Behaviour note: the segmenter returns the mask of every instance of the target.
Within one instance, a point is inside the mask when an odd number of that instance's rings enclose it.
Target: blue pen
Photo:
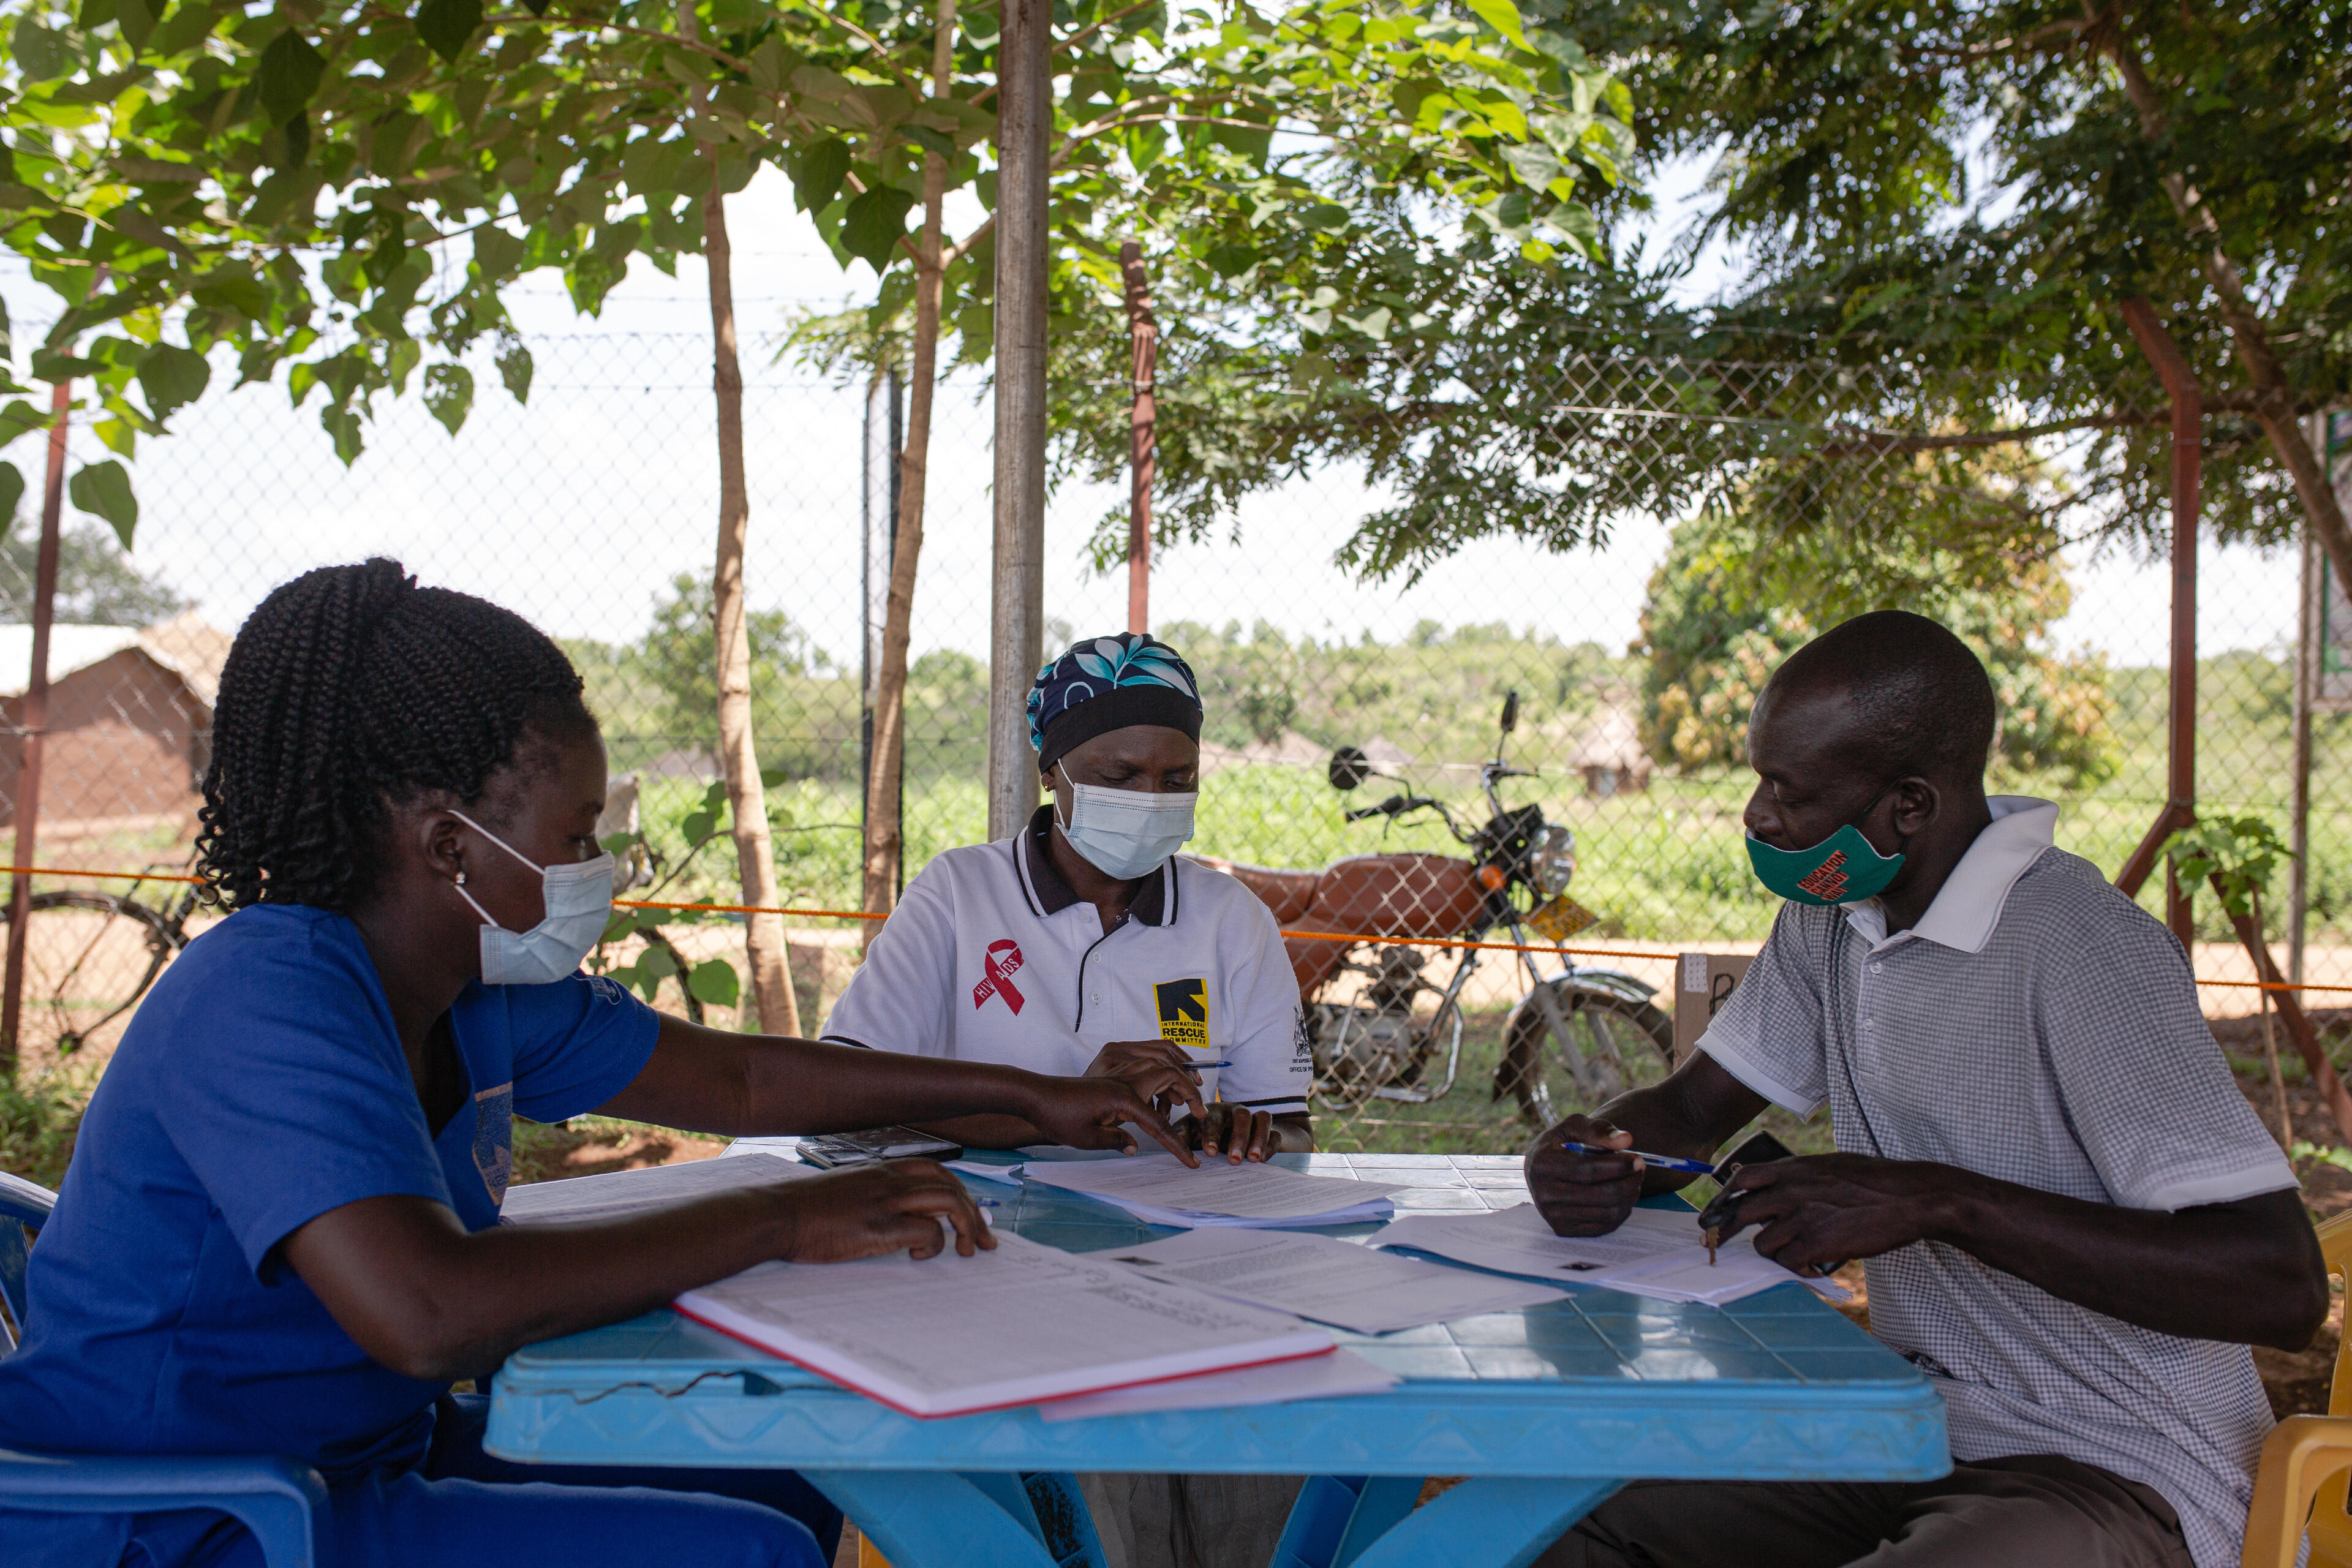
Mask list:
[[[1193,1070],[1200,1070],[1226,1068],[1234,1064],[1229,1058],[1212,1061],[1188,1061],[1183,1065]]]
[[[1714,1175],[1718,1169],[1716,1165],[1697,1161],[1631,1150],[1622,1150],[1564,1141],[1562,1146],[1568,1149],[1598,1154],[1630,1153],[1650,1164],[1664,1169],[1703,1175]]]

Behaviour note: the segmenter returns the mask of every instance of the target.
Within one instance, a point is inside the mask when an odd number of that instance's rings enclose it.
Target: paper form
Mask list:
[[[1286,1316],[1150,1279],[1123,1265],[1061,1251],[1000,1232],[997,1248],[965,1259],[950,1251],[920,1262],[900,1255],[835,1265],[767,1264],[678,1298],[677,1310],[690,1317],[760,1345],[912,1415],[954,1415],[1328,1352],[1329,1331]]]
[[[760,1152],[520,1185],[509,1188],[501,1206],[501,1219],[520,1224],[610,1219],[730,1190],[817,1175],[815,1169],[772,1153]]]
[[[1401,1380],[1346,1349],[1331,1352],[1232,1372],[1213,1373],[1053,1401],[1038,1406],[1038,1415],[1048,1423],[1105,1415],[1181,1410],[1233,1408],[1384,1392]]]
[[[1092,1254],[1127,1264],[1160,1279],[1365,1333],[1378,1333],[1556,1300],[1563,1292],[1555,1287],[1428,1263],[1328,1237],[1287,1231],[1201,1229],[1151,1243]]]
[[[1234,1163],[1221,1157],[1204,1157],[1199,1169],[1188,1169],[1171,1154],[1160,1153],[1115,1161],[1024,1164],[1025,1179],[1110,1200],[1140,1214],[1143,1208],[1194,1216],[1188,1220],[1168,1219],[1160,1223],[1197,1225],[1207,1219],[1339,1223],[1334,1216],[1360,1217],[1383,1205],[1400,1184],[1307,1174],[1269,1163]]]
[[[1695,1214],[1635,1209],[1618,1230],[1598,1237],[1555,1237],[1532,1204],[1482,1215],[1411,1215],[1392,1223],[1369,1239],[1372,1246],[1412,1247],[1476,1267],[1564,1283],[1591,1284],[1656,1299],[1720,1304],[1800,1278],[1755,1251],[1750,1237],[1743,1235],[1721,1245],[1717,1264],[1709,1266]],[[1806,1280],[1818,1290],[1827,1282]]]

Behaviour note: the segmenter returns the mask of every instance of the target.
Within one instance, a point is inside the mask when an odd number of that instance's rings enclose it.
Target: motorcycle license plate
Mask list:
[[[1562,894],[1554,897],[1533,910],[1528,918],[1528,927],[1544,941],[1559,943],[1598,921],[1599,916]]]

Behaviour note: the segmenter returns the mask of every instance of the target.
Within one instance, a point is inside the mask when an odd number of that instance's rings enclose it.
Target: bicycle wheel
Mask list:
[[[33,895],[28,907],[18,1055],[26,1060],[42,1054],[66,1058],[91,1047],[112,1047],[136,1003],[184,940],[161,913],[129,898],[95,892],[56,891]],[[10,918],[7,905],[0,902],[0,927]]]
[[[1573,1111],[1589,1111],[1624,1091],[1660,1081],[1673,1071],[1673,1025],[1670,1016],[1654,1005],[1596,988],[1586,989],[1562,978],[1549,982],[1564,1014],[1569,1039],[1566,1051],[1547,1026],[1540,1011],[1531,1004],[1516,1016],[1498,1079],[1515,1092],[1526,1121],[1540,1131]],[[1567,1051],[1572,1050],[1594,1082],[1593,1090],[1585,1089]]]

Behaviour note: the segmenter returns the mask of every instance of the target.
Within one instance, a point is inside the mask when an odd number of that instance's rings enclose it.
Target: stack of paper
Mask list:
[[[1531,1204],[1499,1212],[1475,1215],[1413,1215],[1393,1222],[1370,1239],[1373,1246],[1409,1247],[1484,1268],[1563,1283],[1595,1285],[1660,1300],[1720,1304],[1801,1278],[1756,1252],[1746,1234],[1724,1244],[1711,1265],[1694,1213],[1636,1209],[1618,1230],[1593,1238],[1556,1237]],[[1825,1295],[1843,1298],[1846,1292],[1828,1280],[1804,1280]]]
[[[1149,1223],[1172,1226],[1310,1227],[1391,1218],[1395,1209],[1388,1197],[1400,1184],[1307,1174],[1269,1163],[1233,1163],[1221,1157],[1204,1157],[1197,1169],[1188,1168],[1171,1154],[1157,1153],[1109,1161],[1025,1163],[1021,1169],[1025,1180],[1097,1197],[1122,1208]]]
[[[766,1264],[680,1297],[676,1308],[688,1317],[772,1352],[909,1415],[929,1416],[962,1414],[1327,1353],[1334,1347],[1328,1331],[1288,1317],[1152,1279],[1126,1266],[1055,1249],[1000,1232],[997,1248],[961,1258],[951,1250],[920,1262],[901,1255],[833,1265]]]
[[[1097,1416],[1181,1410],[1236,1408],[1301,1400],[1333,1398],[1384,1392],[1402,1380],[1343,1348],[1328,1353],[1229,1372],[1213,1373],[1051,1401],[1037,1407],[1042,1420],[1051,1423]]]
[[[520,1224],[611,1219],[735,1188],[813,1177],[818,1173],[814,1168],[770,1152],[754,1152],[730,1159],[715,1159],[525,1184],[509,1188],[501,1206],[501,1220]]]
[[[1416,1260],[1328,1237],[1291,1232],[1196,1229],[1164,1240],[1089,1255],[1129,1265],[1157,1279],[1365,1333],[1379,1333],[1557,1300],[1559,1288]]]

